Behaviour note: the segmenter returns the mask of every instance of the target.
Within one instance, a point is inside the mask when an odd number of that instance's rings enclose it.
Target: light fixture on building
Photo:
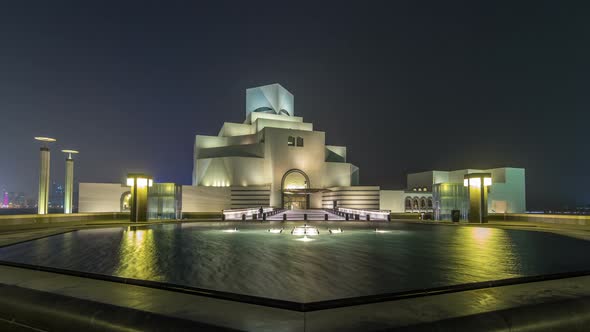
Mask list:
[[[491,173],[472,173],[464,175],[464,186],[468,188],[470,206],[469,207],[468,220],[472,223],[483,223],[487,222],[488,204],[488,194],[489,188],[492,184],[492,178]]]
[[[147,221],[148,190],[153,185],[153,181],[152,177],[145,174],[137,173],[131,173],[127,175],[126,184],[131,187],[130,214],[130,219],[132,222]]]

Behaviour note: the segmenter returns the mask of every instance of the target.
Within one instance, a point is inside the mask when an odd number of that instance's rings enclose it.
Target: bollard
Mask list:
[[[346,221],[350,220],[349,219],[349,215],[350,214],[346,213],[345,218]]]
[[[358,214],[355,215],[355,220],[360,220],[360,215]]]
[[[246,215],[244,214],[242,214],[242,220],[245,221],[246,219]]]
[[[388,214],[387,219],[387,221],[391,221],[391,214]]]
[[[308,220],[307,217],[307,213],[304,213],[304,219],[305,221]]]
[[[252,217],[253,220],[257,220],[258,218],[257,214],[253,214]]]
[[[367,214],[366,216],[366,220],[369,221],[370,221],[370,214]]]
[[[224,220],[225,222],[226,218],[225,213],[224,215],[223,213],[221,218],[223,222]]]
[[[262,217],[264,222],[265,221],[267,220],[267,214],[265,213],[264,212]]]
[[[327,222],[328,218],[328,214],[326,213],[324,216],[324,220],[326,220]]]
[[[287,215],[285,214],[287,213],[283,214],[283,221],[287,220]]]

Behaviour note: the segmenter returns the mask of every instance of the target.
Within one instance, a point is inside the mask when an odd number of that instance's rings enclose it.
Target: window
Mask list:
[[[299,147],[303,147],[304,145],[303,138],[301,137],[297,137],[297,146]]]
[[[288,139],[288,146],[295,146],[295,137],[291,136],[289,136]]]

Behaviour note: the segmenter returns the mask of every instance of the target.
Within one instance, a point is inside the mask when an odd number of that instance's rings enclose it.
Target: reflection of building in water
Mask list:
[[[359,186],[359,168],[348,161],[346,146],[326,145],[326,132],[314,130],[313,124],[296,115],[293,95],[278,83],[246,90],[245,119],[242,123],[225,122],[215,136],[196,135],[194,142],[192,185],[177,186],[172,190],[173,184],[162,184],[161,189],[156,185],[150,189],[150,218],[166,218],[173,215],[179,217],[179,212],[219,212],[224,209],[268,206],[289,209],[328,208],[340,207],[366,209],[383,209],[395,212],[434,212],[440,207],[440,215],[444,215],[450,206],[452,200],[460,200],[459,194],[438,190],[443,196],[433,197],[433,191],[444,183],[450,186],[456,183],[462,184],[462,175],[473,170],[445,172],[436,171],[409,174],[407,188],[403,190],[383,190],[378,186]],[[79,193],[80,197],[79,210],[83,212],[107,212],[124,211],[128,209],[128,187],[120,184],[81,183]],[[498,211],[524,211],[524,169],[495,169],[490,170],[497,179],[491,189],[489,206]],[[454,180],[461,174],[460,182]],[[377,157],[373,162],[379,162]]]

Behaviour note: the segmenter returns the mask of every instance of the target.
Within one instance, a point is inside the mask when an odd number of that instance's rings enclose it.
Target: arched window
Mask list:
[[[406,197],[405,201],[405,205],[406,209],[411,209],[412,207],[412,199],[410,197]]]
[[[298,144],[295,144],[299,147],[303,147],[304,146],[304,142],[302,137],[297,137],[297,141],[296,143]]]
[[[289,136],[288,139],[288,146],[295,146],[295,137],[291,136]]]
[[[423,196],[420,201],[420,205],[422,209],[426,208],[426,200]]]
[[[413,200],[413,209],[418,209],[419,207],[419,201],[417,197],[416,196]]]
[[[433,203],[432,198],[428,198],[428,208],[432,208],[433,207]]]

